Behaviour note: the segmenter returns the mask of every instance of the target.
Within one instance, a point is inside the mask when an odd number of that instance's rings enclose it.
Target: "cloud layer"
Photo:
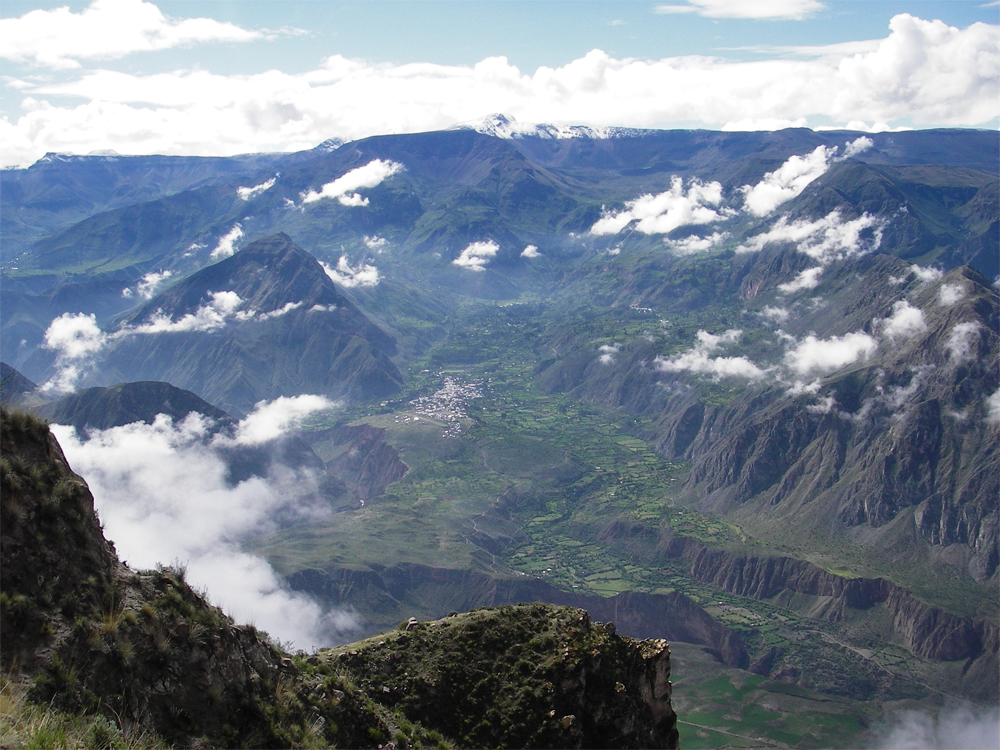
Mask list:
[[[489,57],[472,66],[375,63],[332,55],[312,70],[295,74],[274,70],[252,75],[224,75],[197,68],[150,75],[94,69],[54,81],[32,78],[8,78],[7,85],[23,94],[20,118],[0,121],[1,165],[30,164],[49,151],[83,153],[105,148],[127,153],[215,155],[310,148],[330,137],[354,139],[375,134],[436,130],[501,110],[524,122],[603,126],[667,127],[681,123],[717,128],[737,123],[780,128],[805,118],[845,125],[857,121],[946,126],[981,126],[1000,116],[1000,37],[995,26],[977,23],[963,30],[901,13],[890,20],[888,36],[870,43],[799,51],[803,59],[771,59],[744,63],[694,56],[655,60],[617,59],[597,49],[559,68],[542,67],[527,75],[502,57]],[[18,48],[19,59],[69,59],[74,37],[62,29],[48,48],[36,40]]]
[[[626,208],[616,213],[608,213],[593,225],[590,232],[596,235],[615,234],[629,227],[645,234],[666,234],[681,226],[705,224],[720,220],[727,215],[717,208],[722,200],[722,185],[718,182],[704,183],[696,179],[691,180],[686,189],[680,176],[672,176],[671,189],[656,195],[647,194],[626,202]]]
[[[261,38],[262,34],[208,18],[172,19],[166,18],[155,4],[138,0],[96,0],[78,14],[64,6],[48,10],[34,10],[20,17],[0,19],[0,57],[15,62],[30,62],[36,65],[57,69],[79,68],[81,59],[116,59],[132,53],[162,50],[184,45],[211,42],[246,42]]]
[[[313,203],[326,198],[338,200],[343,206],[367,206],[369,202],[368,198],[362,196],[355,191],[365,188],[371,188],[381,184],[384,180],[402,170],[404,165],[388,160],[376,159],[361,167],[355,168],[337,179],[323,185],[319,191],[309,191],[302,196],[302,202],[306,204]]]
[[[227,483],[227,465],[212,443],[208,419],[193,413],[177,425],[161,414],[152,425],[137,423],[90,433],[81,438],[71,426],[51,426],[73,468],[88,481],[107,536],[115,543],[121,557],[136,569],[177,562],[187,566],[188,580],[239,621],[252,622],[282,640],[306,649],[331,644],[354,625],[353,618],[343,612],[324,612],[313,599],[288,590],[266,561],[241,551],[240,544],[255,535],[273,530],[275,516],[306,520],[326,513],[309,499],[315,496],[316,476],[280,467],[265,478],[253,477],[234,486]],[[309,396],[258,405],[258,410],[239,425],[237,434],[254,440],[270,435],[276,436],[305,413],[332,406],[327,400]],[[232,438],[220,436],[223,442],[232,443]]]
[[[474,242],[463,249],[459,256],[452,261],[453,264],[471,271],[482,272],[491,259],[495,257],[499,250],[498,244],[491,240],[486,241]]]

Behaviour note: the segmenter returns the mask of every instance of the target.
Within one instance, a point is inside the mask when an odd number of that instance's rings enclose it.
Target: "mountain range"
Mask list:
[[[497,116],[448,131],[330,143],[302,153],[214,159],[150,157],[48,157],[26,170],[5,170],[0,311],[5,390],[55,421],[96,429],[196,411],[231,429],[264,402],[310,394],[337,405],[295,435],[295,448],[259,455],[230,477],[265,476],[276,461],[319,472],[333,516],[301,526],[285,524],[244,544],[270,561],[290,586],[335,606],[354,606],[374,634],[410,612],[437,618],[453,610],[528,600],[589,607],[644,638],[658,616],[663,636],[698,643],[728,666],[821,694],[932,706],[945,694],[990,705],[997,700],[1000,430],[1000,138],[986,131],[934,130],[874,134],[796,129],[767,133],[529,128]],[[784,718],[753,730],[772,739]]]

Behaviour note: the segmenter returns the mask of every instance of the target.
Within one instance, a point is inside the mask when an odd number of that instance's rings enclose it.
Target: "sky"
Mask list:
[[[991,0],[663,0],[659,2],[432,0],[421,2],[286,0],[282,2],[97,0],[64,4],[5,0],[0,11],[0,166],[28,166],[47,152],[212,155],[308,149],[330,138],[350,140],[377,134],[436,130],[501,112],[523,124],[762,130],[794,126],[872,131],[933,127],[1000,128],[1000,4]]]

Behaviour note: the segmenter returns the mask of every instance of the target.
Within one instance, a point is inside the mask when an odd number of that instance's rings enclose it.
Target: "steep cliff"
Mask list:
[[[0,632],[4,678],[22,684],[34,699],[60,709],[111,720],[124,735],[152,732],[175,745],[228,747],[373,746],[516,746],[526,738],[536,747],[677,747],[676,720],[670,705],[669,652],[664,641],[636,641],[616,635],[613,626],[595,626],[581,609],[535,605],[482,610],[437,623],[419,624],[369,642],[319,654],[290,656],[254,627],[238,625],[185,584],[182,570],[133,571],[122,564],[102,532],[87,485],[70,468],[45,424],[26,414],[1,413],[2,517],[0,521]],[[481,721],[489,713],[518,718],[515,724]],[[449,696],[436,686],[448,684],[457,692]]]

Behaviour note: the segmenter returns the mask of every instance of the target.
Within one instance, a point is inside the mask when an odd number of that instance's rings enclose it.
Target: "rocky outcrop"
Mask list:
[[[67,711],[103,715],[126,737],[149,732],[176,746],[260,748],[315,746],[367,747],[462,746],[516,747],[526,737],[534,747],[677,747],[676,718],[670,706],[669,652],[664,641],[637,642],[614,634],[614,626],[595,626],[584,611],[540,605],[483,610],[449,620],[449,626],[423,625],[342,651],[347,655],[288,655],[252,626],[239,626],[185,583],[183,570],[132,571],[118,560],[113,546],[104,538],[89,488],[70,468],[46,425],[28,414],[0,412],[0,610],[3,678],[21,682],[35,700]],[[32,743],[14,736],[12,747]],[[484,722],[484,713],[506,721]],[[392,654],[381,647],[391,639]]]
[[[362,689],[411,718],[456,740],[461,747],[677,748],[676,717],[671,707],[669,648],[664,640],[635,641],[618,635],[613,625],[594,624],[586,612],[573,608],[525,604],[470,612],[427,623],[410,623],[399,632],[320,654],[318,662],[343,665],[356,676]]]
[[[637,638],[656,638],[700,644],[729,666],[745,667],[748,657],[740,636],[709,616],[693,601],[679,592],[663,595],[627,592],[608,597],[562,591],[537,578],[501,578],[474,571],[436,568],[410,563],[401,563],[390,567],[374,566],[367,570],[331,567],[325,570],[305,569],[287,577],[291,588],[309,593],[332,605],[353,606],[372,623],[370,628],[374,630],[415,613],[428,617],[436,617],[451,611],[466,611],[474,608],[526,602],[542,602],[585,609],[597,620],[614,621],[623,634]]]

